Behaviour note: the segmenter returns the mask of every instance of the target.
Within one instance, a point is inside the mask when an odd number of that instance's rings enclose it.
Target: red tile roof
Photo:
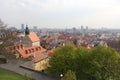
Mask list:
[[[51,57],[54,53],[55,49],[50,49],[52,50],[48,50],[48,56]]]
[[[35,34],[37,33],[32,32],[31,31],[29,35],[28,35],[31,41],[33,42],[40,41],[39,37]]]
[[[38,62],[47,58],[48,58],[48,55],[44,53],[42,53],[38,52],[34,54],[34,59],[33,60],[34,62]]]
[[[74,38],[69,36],[58,36],[58,39],[66,40],[70,41],[74,41]]]
[[[24,49],[24,45],[22,44],[16,44],[16,45],[5,47],[6,50],[12,52],[16,51],[17,50]]]
[[[58,39],[66,39],[66,37],[64,36],[58,36]]]
[[[32,47],[26,48],[18,50],[16,50],[20,53],[18,54],[21,54],[23,58],[27,58],[31,56],[34,56],[34,53],[38,53],[36,52],[42,53],[46,51],[46,49],[45,49],[40,46],[34,46]]]

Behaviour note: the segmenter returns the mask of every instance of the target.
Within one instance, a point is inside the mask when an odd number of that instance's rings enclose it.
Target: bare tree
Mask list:
[[[18,40],[17,35],[18,32],[17,29],[12,27],[13,28],[7,28],[7,26],[0,18],[0,40],[3,41],[3,44],[1,45],[5,46],[9,46],[14,44],[14,42]]]
[[[0,18],[0,30],[2,30],[6,28],[8,26],[5,24],[4,23]]]

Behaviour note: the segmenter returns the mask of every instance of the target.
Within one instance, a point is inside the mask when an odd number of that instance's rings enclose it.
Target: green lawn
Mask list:
[[[30,78],[29,78],[25,76],[23,76],[14,72],[3,69],[0,68],[0,80],[34,80]]]

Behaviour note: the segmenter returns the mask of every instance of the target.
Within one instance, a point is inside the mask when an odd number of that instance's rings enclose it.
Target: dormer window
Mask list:
[[[28,54],[28,52],[29,51],[25,50],[25,54]]]
[[[23,45],[21,43],[20,48],[23,49]]]
[[[36,48],[36,51],[38,51],[38,48]]]
[[[19,49],[19,46],[17,46],[17,49]]]
[[[31,53],[31,49],[29,49],[29,53]]]
[[[34,53],[34,49],[31,49],[33,53]]]

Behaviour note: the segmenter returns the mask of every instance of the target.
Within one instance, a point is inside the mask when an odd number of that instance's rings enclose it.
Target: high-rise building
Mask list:
[[[84,28],[83,24],[81,27],[81,30],[85,29]]]
[[[88,30],[88,26],[86,26],[86,30]]]
[[[21,30],[23,33],[25,29],[24,28],[24,24],[21,24]]]
[[[37,26],[33,26],[33,31],[37,31],[38,29],[38,27]]]

